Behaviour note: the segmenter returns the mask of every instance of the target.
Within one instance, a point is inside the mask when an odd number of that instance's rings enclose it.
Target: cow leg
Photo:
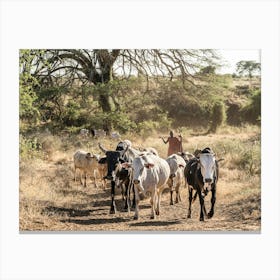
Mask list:
[[[149,218],[154,219],[155,219],[155,213],[156,215],[155,211],[157,200],[156,201],[156,196],[157,194],[155,190],[152,191],[150,202],[151,204],[151,217]]]
[[[122,198],[125,202],[126,196],[126,187],[124,183],[123,182],[121,186],[122,190]]]
[[[102,178],[101,180],[103,189],[104,191],[106,188],[106,179]]]
[[[156,216],[157,215],[161,214],[160,213],[160,206],[161,198],[162,190],[159,190],[156,197],[157,199]]]
[[[171,205],[175,204],[173,202],[173,190],[171,187],[170,192],[170,205]]]
[[[84,174],[84,171],[82,171],[80,170],[80,183],[81,183],[81,185],[83,185],[83,182],[82,182],[82,176]],[[83,174],[82,173],[83,172]]]
[[[175,190],[176,190],[176,198],[175,203],[177,203],[181,202],[180,190],[179,189],[180,185],[178,185]]]
[[[95,169],[93,173],[94,187],[97,188],[96,179],[97,174],[96,176],[96,171]]]
[[[176,198],[175,203],[179,203],[181,200],[180,192],[178,191],[176,191]]]
[[[216,199],[216,188],[214,188],[216,187],[212,188],[211,193],[212,191],[211,202],[211,208],[207,216],[209,217],[207,218],[212,218],[214,214],[214,207]]]
[[[131,186],[131,187],[133,194],[133,198],[131,208],[133,208],[134,209],[136,204],[135,191],[134,185]]]
[[[193,195],[193,188],[189,187],[189,206],[187,218],[191,218],[191,210]]]
[[[134,187],[135,203],[135,211],[134,220],[138,220],[139,216],[139,202],[140,200],[139,193],[138,189]]]
[[[130,189],[129,182],[129,181],[125,183],[125,204],[124,209],[128,212],[130,212],[130,194],[129,187]]]
[[[115,196],[115,182],[113,181],[111,181],[111,203],[110,214],[115,214],[116,212],[116,207],[114,198]]]
[[[204,198],[200,190],[198,192],[200,203],[200,221],[204,221],[204,215],[205,211]]]
[[[87,180],[87,174],[88,173],[84,172],[84,187],[87,187],[86,178]]]
[[[76,165],[74,168],[74,180],[76,183]]]

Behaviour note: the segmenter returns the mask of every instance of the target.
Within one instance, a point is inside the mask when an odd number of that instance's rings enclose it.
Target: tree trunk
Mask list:
[[[99,60],[101,70],[101,74],[99,75],[99,79],[98,83],[102,84],[105,86],[100,88],[99,97],[99,103],[104,113],[110,113],[114,111],[114,104],[113,100],[111,96],[110,88],[109,84],[112,80],[112,70],[113,64],[107,56],[106,58],[102,57],[103,58]],[[113,129],[112,124],[110,120],[107,120],[103,125],[103,129],[108,133]]]

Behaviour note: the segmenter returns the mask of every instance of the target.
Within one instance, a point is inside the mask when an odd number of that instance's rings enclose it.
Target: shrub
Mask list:
[[[148,136],[160,127],[159,123],[155,121],[151,121],[152,120],[148,121],[144,121],[138,124],[137,127],[137,131],[141,136],[146,137]]]
[[[255,124],[259,122],[261,117],[261,91],[259,90],[255,91],[254,91],[250,97],[249,101],[241,110],[241,115],[243,120],[247,122],[249,122]]]
[[[241,102],[227,102],[227,108],[226,113],[227,123],[230,125],[240,125],[241,123],[241,114],[240,112],[242,107]]]
[[[20,134],[19,141],[19,149],[20,159],[26,159],[41,158],[43,155],[42,150],[42,146],[38,139],[36,137],[29,139]]]
[[[226,118],[225,106],[223,102],[219,101],[217,101],[213,106],[211,116],[211,125],[209,131],[209,132],[213,132],[215,133],[218,127],[222,125],[225,122]]]

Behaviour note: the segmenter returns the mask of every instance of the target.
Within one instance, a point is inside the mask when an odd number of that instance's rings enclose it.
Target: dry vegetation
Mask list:
[[[94,188],[92,181],[86,189],[78,183],[73,181],[73,154],[78,148],[100,153],[97,146],[98,140],[92,138],[81,139],[76,136],[54,136],[42,133],[35,135],[38,142],[43,143],[40,151],[34,157],[29,153],[20,153],[25,156],[20,159],[20,197],[19,230],[24,231],[177,231],[260,231],[261,223],[260,150],[260,128],[256,126],[249,126],[238,128],[226,126],[220,129],[217,134],[204,135],[200,130],[195,131],[186,129],[182,131],[184,141],[183,145],[184,149],[192,152],[197,148],[211,146],[219,158],[224,158],[220,165],[220,178],[217,191],[216,213],[213,218],[204,222],[199,222],[199,204],[198,200],[194,203],[192,219],[186,218],[188,204],[186,188],[182,187],[182,203],[169,206],[169,192],[164,193],[161,205],[162,209],[161,214],[156,220],[149,220],[150,208],[148,198],[140,202],[140,217],[138,221],[133,221],[133,213],[121,212],[123,203],[119,194],[117,198],[118,213],[114,215],[109,215],[110,195],[109,184],[106,189]],[[166,157],[167,147],[159,138],[159,134],[154,132],[145,136],[127,135],[123,137],[131,140],[135,147],[155,147],[162,157]],[[114,149],[118,142],[108,139],[102,139],[103,146]],[[210,194],[206,201],[209,208]]]

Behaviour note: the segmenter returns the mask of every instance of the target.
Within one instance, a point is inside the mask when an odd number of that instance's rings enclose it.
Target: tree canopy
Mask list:
[[[167,129],[172,126],[177,127],[191,123],[193,125],[209,125],[209,120],[214,124],[218,124],[213,105],[218,101],[226,106],[226,100],[231,94],[231,76],[215,74],[215,70],[219,67],[219,58],[213,50],[188,50],[184,49],[176,50],[148,49],[56,49],[32,50],[20,50],[20,81],[20,123],[22,127],[21,131],[26,131],[35,127],[49,127],[57,131],[67,128],[75,130],[84,127],[94,127],[108,130],[117,129],[122,132],[129,131],[142,131],[154,129]],[[253,104],[246,112],[247,119],[254,107],[259,116],[259,109]],[[246,70],[247,64],[240,63]],[[215,119],[210,120],[209,115]]]
[[[237,71],[239,75],[248,75],[249,78],[252,78],[254,74],[259,74],[261,69],[261,64],[256,62],[257,61],[239,61],[236,65],[236,71]]]
[[[195,83],[195,79],[199,79],[199,75],[195,75],[203,67],[213,67],[218,65],[219,58],[214,50],[202,49],[196,50],[188,49],[81,49],[48,49],[44,50],[20,50],[20,68],[21,76],[29,75],[38,82],[31,87],[48,87],[46,88],[56,87],[56,91],[51,91],[52,100],[58,103],[57,99],[58,95],[57,87],[61,88],[70,87],[74,85],[86,85],[95,87],[96,91],[96,98],[104,113],[114,112],[118,108],[118,104],[112,84],[116,80],[127,79],[132,76],[139,77],[143,77],[148,87],[150,81],[162,78],[174,79],[179,80],[183,83]]]

